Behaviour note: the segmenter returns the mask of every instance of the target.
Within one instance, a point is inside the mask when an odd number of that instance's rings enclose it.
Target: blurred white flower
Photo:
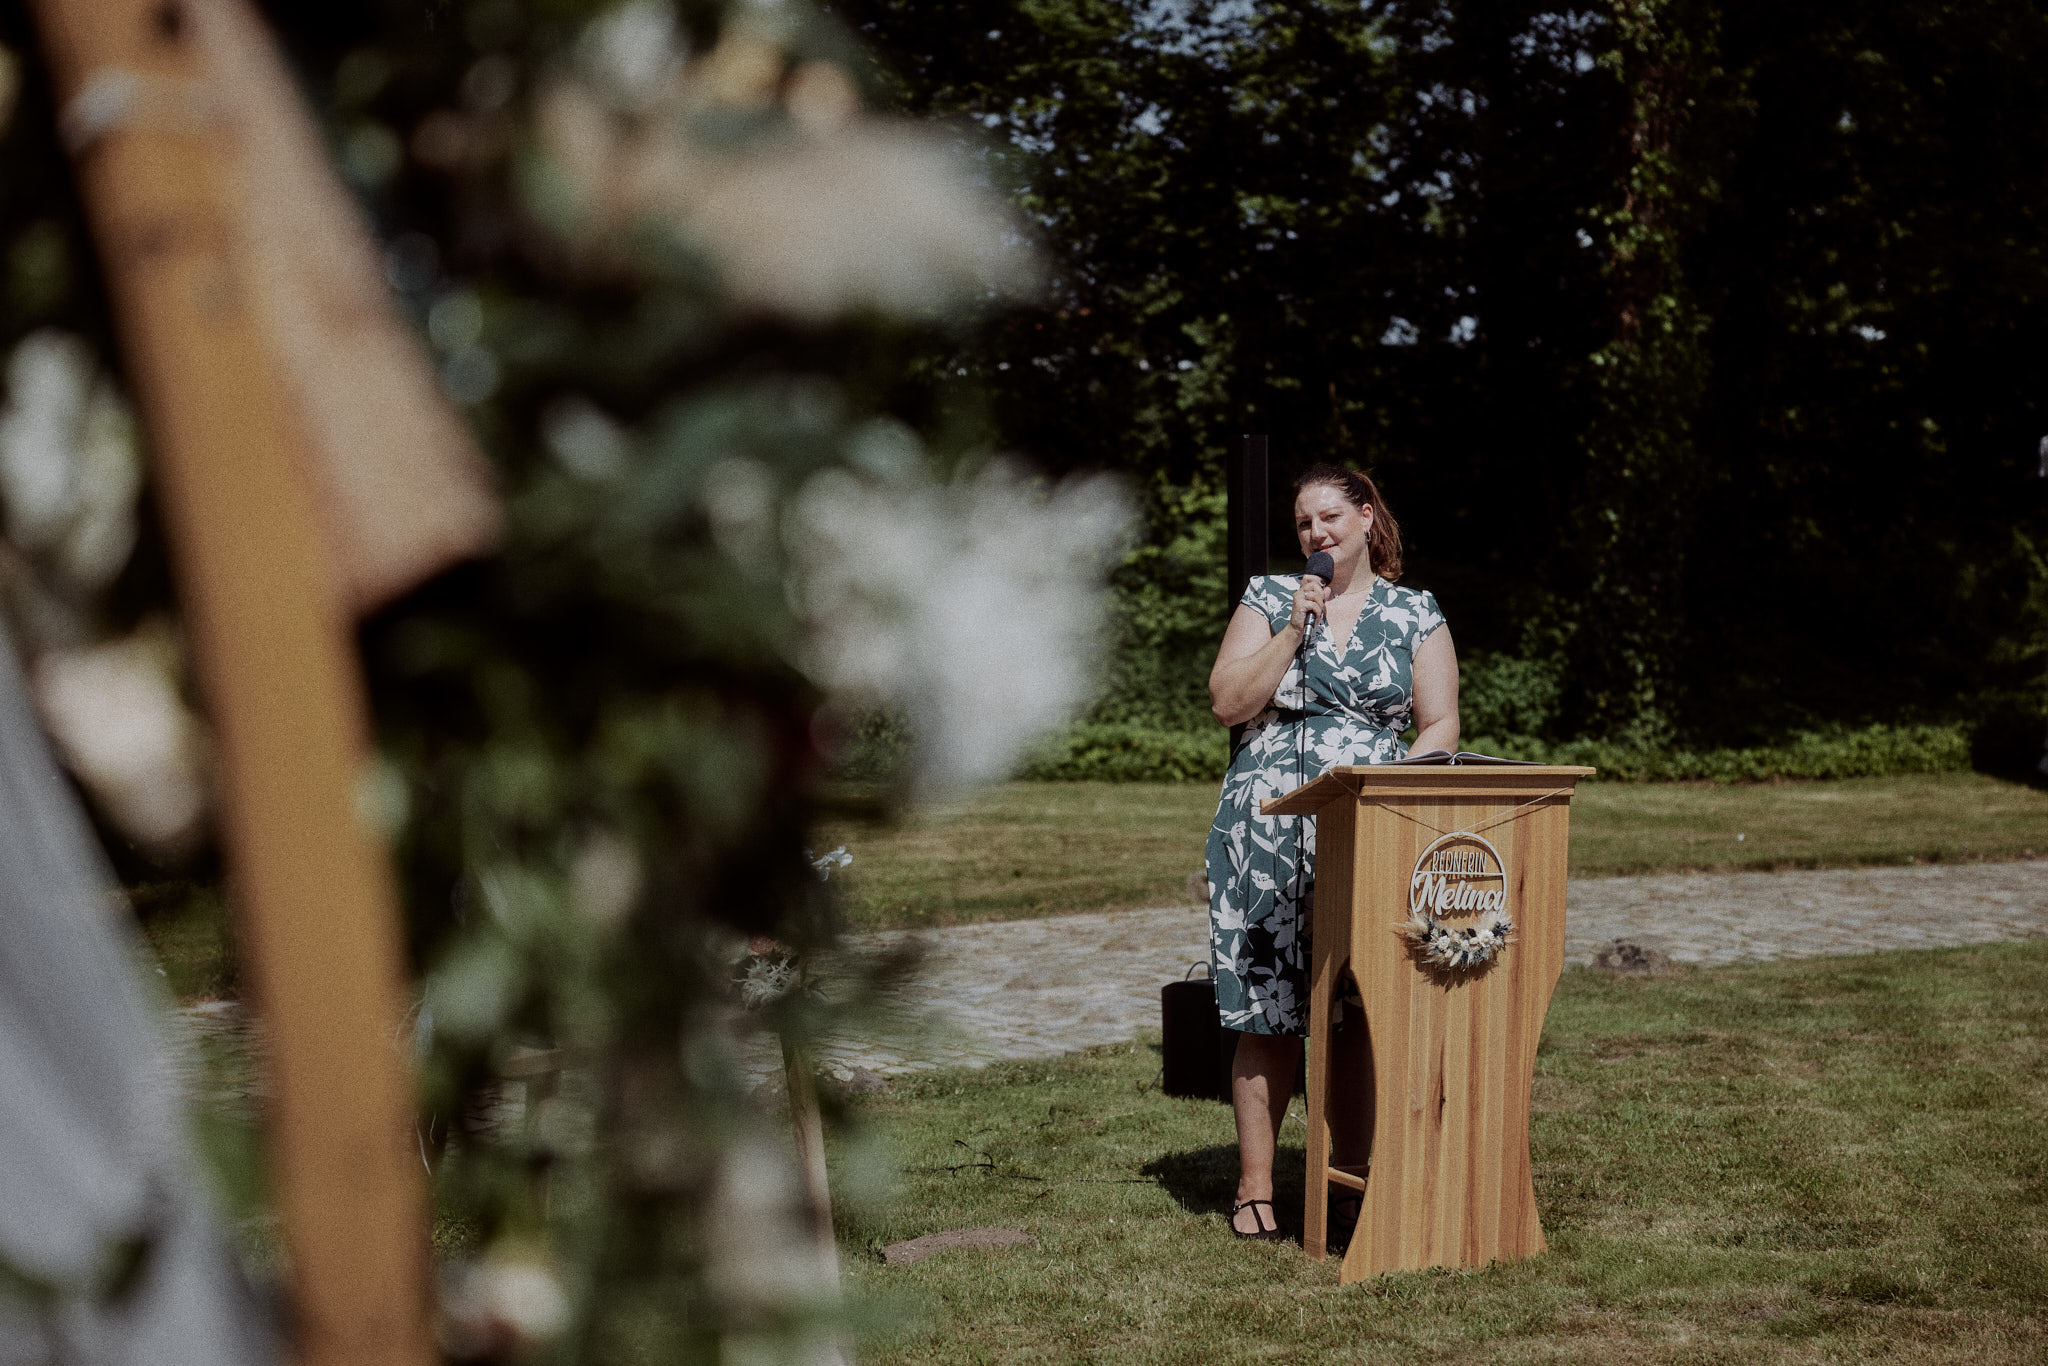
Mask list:
[[[814,856],[810,850],[805,849],[805,855],[821,881],[828,881],[833,871],[849,867],[854,860],[845,845],[842,845],[821,856]]]
[[[819,1236],[790,1152],[766,1134],[756,1132],[725,1147],[713,1176],[706,1208],[708,1244],[720,1252],[706,1263],[707,1281],[731,1325],[720,1359],[772,1361],[800,1366],[824,1366],[846,1360],[831,1330],[830,1313],[839,1302],[836,1259],[829,1235]],[[774,1330],[777,1315],[806,1315],[814,1316],[796,1338]]]
[[[625,465],[629,443],[619,425],[588,400],[580,396],[568,396],[552,403],[542,416],[542,435],[547,448],[568,472],[582,479],[596,481],[611,477]]]
[[[660,0],[629,0],[589,23],[578,44],[579,64],[613,101],[630,110],[644,107],[658,97],[680,67],[682,59],[675,15],[671,7]]]
[[[643,890],[644,876],[639,856],[630,843],[610,830],[595,830],[584,839],[575,857],[571,874],[574,901],[579,910],[600,926],[613,927],[625,919]]]
[[[741,1006],[747,1010],[758,1010],[796,992],[816,998],[821,996],[822,987],[801,960],[787,950],[778,948],[746,955],[734,969],[734,981]]]
[[[713,535],[722,550],[734,560],[744,564],[758,557],[764,536],[773,529],[774,487],[767,469],[759,462],[740,455],[722,459],[704,474],[703,496]]]
[[[1105,579],[1134,528],[1134,510],[1122,483],[1108,476],[1069,480],[1050,492],[1009,465],[994,464],[972,479],[946,486],[872,483],[838,468],[819,473],[799,491],[785,523],[785,543],[797,572],[792,589],[812,633],[805,667],[823,686],[904,709],[918,737],[920,781],[930,789],[1005,777],[1031,741],[1074,716],[1090,697],[1105,624]]]
[[[441,1300],[443,1345],[454,1355],[464,1359],[494,1358],[515,1354],[555,1338],[568,1326],[571,1305],[556,1270],[540,1253],[523,1249],[495,1250],[481,1262],[451,1266],[444,1274]]]
[[[135,504],[142,483],[136,428],[127,406],[99,370],[85,341],[69,334],[47,328],[22,339],[6,363],[7,405],[0,412],[0,492],[8,537],[25,552],[47,564],[69,587],[89,591],[105,587],[126,564],[136,537]]]
[[[858,116],[858,92],[839,68],[807,62],[783,80],[788,57],[762,24],[733,23],[714,49],[685,66],[650,37],[664,64],[657,94],[645,94],[655,57],[620,66],[585,63],[586,80],[558,80],[539,95],[539,141],[578,211],[577,246],[602,253],[604,241],[644,222],[663,223],[712,257],[741,305],[816,324],[865,308],[914,317],[935,316],[960,305],[1034,294],[1043,270],[1021,222],[988,186],[961,138],[930,125]],[[713,144],[693,131],[708,110],[762,108],[779,97],[789,118],[781,133]],[[636,2],[597,22],[606,36],[628,23],[653,30]],[[591,38],[591,51],[612,51],[613,37]]]
[[[178,693],[176,651],[164,629],[147,626],[131,637],[85,649],[44,651],[32,665],[32,685],[38,708],[61,757],[115,823],[142,846],[163,857],[187,852],[197,839],[205,807],[200,726]]]

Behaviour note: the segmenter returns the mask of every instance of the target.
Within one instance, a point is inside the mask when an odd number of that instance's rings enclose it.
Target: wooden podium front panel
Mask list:
[[[1322,807],[1319,819],[1317,891],[1311,980],[1316,1038],[1311,1038],[1309,1168],[1305,1239],[1312,1256],[1323,1253],[1325,1182],[1364,1188],[1362,1214],[1339,1273],[1343,1283],[1388,1271],[1477,1265],[1544,1252],[1528,1153],[1528,1109],[1537,1041],[1562,966],[1570,788],[1579,773],[1513,773],[1514,782],[1491,782],[1468,770],[1426,784],[1403,772],[1393,793],[1359,785]],[[1476,830],[1496,848],[1503,864],[1517,939],[1480,970],[1443,974],[1424,965],[1398,927],[1407,917],[1410,878],[1427,846],[1441,833]],[[1359,1076],[1334,1075],[1327,1022],[1340,974],[1349,965],[1365,1002],[1370,1061]],[[1364,1179],[1327,1165],[1331,1105],[1371,1126],[1369,1174]]]
[[[1470,830],[1511,811],[1511,804],[1498,799],[1442,798],[1403,803],[1401,813],[1370,801],[1359,808],[1351,915],[1351,965],[1364,999],[1372,1051],[1375,1123],[1364,1208],[1339,1278],[1345,1282],[1390,1270],[1476,1265],[1545,1251],[1529,1166],[1527,1118],[1536,1046],[1563,958],[1563,859],[1569,810],[1564,797],[1534,806],[1483,832],[1502,854],[1518,934],[1496,962],[1477,972],[1447,975],[1427,969],[1395,926],[1406,918],[1408,883],[1418,859],[1439,831]]]

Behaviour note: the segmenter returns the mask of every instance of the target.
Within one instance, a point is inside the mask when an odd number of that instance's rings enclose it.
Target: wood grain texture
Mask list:
[[[1383,766],[1340,766],[1290,792],[1261,803],[1261,814],[1316,814],[1342,796],[1404,800],[1432,792],[1432,781],[1446,774],[1458,775],[1459,793],[1464,797],[1521,795],[1524,799],[1560,787],[1568,789],[1579,779],[1596,772],[1590,767],[1557,765],[1497,766],[1420,765],[1412,768]]]
[[[1536,1048],[1562,964],[1571,786],[1589,770],[1559,767],[1496,769],[1439,767],[1404,770],[1337,770],[1321,779],[1311,985],[1310,1120],[1305,1241],[1313,1258],[1324,1254],[1326,1192],[1332,1184],[1355,1189],[1355,1177],[1331,1167],[1329,1115],[1365,1108],[1373,1119],[1360,1220],[1339,1273],[1343,1284],[1387,1271],[1483,1265],[1545,1251],[1528,1152],[1528,1111]],[[1444,974],[1423,964],[1396,926],[1407,917],[1409,883],[1419,857],[1441,832],[1476,829],[1499,851],[1518,935],[1494,963],[1476,971]],[[1348,965],[1364,998],[1369,1044],[1363,1068],[1325,1044],[1336,985]],[[1306,788],[1268,805],[1277,809],[1308,795]]]
[[[404,998],[396,890],[380,839],[359,814],[358,794],[370,759],[368,723],[351,631],[326,555],[310,462],[257,307],[258,282],[234,230],[234,157],[184,10],[152,0],[38,0],[34,6],[131,379],[146,423],[157,491],[199,674],[214,727],[222,839],[232,878],[242,962],[268,1033],[270,1186],[282,1219],[294,1360],[305,1366],[423,1366],[436,1359],[427,1314],[428,1210],[399,1026]]]
[[[1330,1082],[1333,1030],[1323,1026],[1310,1030],[1308,1075],[1305,1088],[1310,1161],[1328,1164],[1330,1149]],[[1310,1020],[1318,1022],[1330,1020],[1340,970],[1350,957],[1348,916],[1333,917],[1330,935],[1311,935]],[[1317,877],[1332,877],[1331,887],[1340,889],[1352,883],[1357,812],[1350,802],[1333,803],[1317,821]],[[1312,1258],[1320,1260],[1327,1255],[1327,1203],[1321,1181],[1310,1182],[1304,1212],[1304,1244]]]

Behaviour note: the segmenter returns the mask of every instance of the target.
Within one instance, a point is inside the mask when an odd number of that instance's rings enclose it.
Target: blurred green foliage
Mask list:
[[[456,1325],[446,1340],[455,1356],[580,1361],[774,1359],[830,1315],[831,1285],[735,1270],[734,1252],[787,1256],[794,1177],[779,1205],[737,1167],[772,1134],[734,1040],[758,1028],[809,1038],[829,1008],[797,992],[742,1027],[728,979],[751,933],[806,949],[833,937],[834,905],[804,846],[833,797],[823,784],[834,717],[810,672],[782,511],[822,470],[909,487],[944,478],[981,457],[966,386],[919,369],[941,329],[973,327],[979,305],[896,308],[885,293],[800,317],[742,297],[731,263],[658,211],[605,218],[591,196],[645,185],[604,183],[601,155],[650,152],[640,172],[718,175],[854,115],[856,41],[803,4],[581,0],[383,0],[353,6],[265,6],[381,245],[386,279],[491,459],[507,516],[496,553],[446,573],[362,624],[360,636],[413,959],[424,992],[412,1022],[423,1075],[422,1150],[436,1172],[438,1247],[486,1279],[499,1264],[529,1268],[566,1314]],[[121,359],[24,6],[0,3],[0,42],[22,59],[22,99],[0,136],[0,353],[43,325],[79,333],[109,365]],[[866,276],[866,255],[815,234],[863,231],[864,212],[946,214],[934,161],[913,164],[929,208],[874,180],[910,138],[880,134],[822,210],[784,200],[756,220],[822,249],[792,264],[944,300],[971,229],[940,221]],[[181,886],[152,929],[180,967],[180,992],[228,990],[233,980],[206,887]],[[154,527],[112,598],[116,618],[169,610],[173,587]],[[522,1122],[507,1121],[513,1060],[540,1056],[566,1074]],[[584,101],[580,156],[546,102],[565,91]],[[450,1293],[449,1314],[495,1314],[494,1300]],[[756,1202],[742,1231],[730,1209],[741,1196]]]

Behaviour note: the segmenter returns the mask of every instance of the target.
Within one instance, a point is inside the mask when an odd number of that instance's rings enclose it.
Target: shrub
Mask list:
[[[1744,782],[1869,777],[1967,770],[1970,766],[1970,732],[1961,725],[1874,726],[1799,732],[1780,743],[1748,747],[1698,749],[1583,739],[1553,743],[1525,735],[1474,735],[1461,743],[1464,749],[1506,757],[1595,767],[1601,780],[1629,782],[1670,781]],[[1038,748],[1018,776],[1039,781],[1211,781],[1219,779],[1228,761],[1227,732],[1220,726],[1194,732],[1126,723],[1080,723]]]
[[[887,782],[902,772],[910,758],[914,736],[901,716],[888,709],[877,708],[862,713],[852,721],[832,770],[835,779],[864,783]]]
[[[1536,660],[1478,650],[1459,659],[1459,703],[1463,728],[1468,734],[1496,736],[1539,736],[1548,733],[1557,717],[1562,687],[1561,665],[1553,661]]]
[[[1707,781],[1723,783],[1795,779],[1828,779],[1961,771],[1970,768],[1970,736],[1962,725],[1879,725],[1856,728],[1843,727],[1797,733],[1777,744],[1737,748],[1692,749],[1676,747],[1636,745],[1588,739],[1549,743],[1534,738],[1473,736],[1462,743],[1470,750],[1559,764],[1585,764],[1599,769],[1598,778],[1615,781]]]
[[[1187,781],[1220,779],[1228,760],[1229,734],[1221,725],[1203,730],[1172,730],[1131,723],[1080,723],[1040,747],[1019,776],[1026,779],[1044,781]]]

